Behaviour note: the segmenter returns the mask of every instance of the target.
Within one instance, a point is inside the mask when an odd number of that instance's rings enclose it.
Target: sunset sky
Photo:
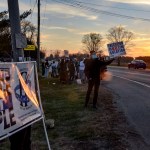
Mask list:
[[[134,56],[132,57],[141,56],[150,56],[150,0],[94,0],[90,1],[84,0],[41,0],[41,47],[47,50],[47,54],[50,53],[50,50],[69,50],[70,53],[77,52],[82,52],[83,46],[81,41],[83,36],[84,35],[92,32],[101,34],[105,40],[107,34],[109,29],[113,27],[121,25],[121,26],[125,27],[128,31],[132,31],[135,35],[134,44],[135,46],[130,49],[127,53],[127,56]],[[27,18],[37,27],[37,0],[19,0],[20,15],[24,11],[31,9],[33,10],[33,14]],[[8,10],[7,0],[0,0],[0,11]],[[108,42],[106,42],[103,49],[104,53],[108,54],[107,46]],[[110,14],[111,13],[120,14],[118,15],[124,15],[119,17]],[[82,7],[75,4],[78,2],[82,2]],[[65,1],[69,2],[71,6],[65,5]],[[130,19],[126,17],[123,16],[127,16],[131,17]],[[141,17],[143,19],[137,19]]]

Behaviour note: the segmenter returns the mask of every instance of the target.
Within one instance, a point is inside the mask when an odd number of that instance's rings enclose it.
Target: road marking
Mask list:
[[[150,75],[148,75],[140,73],[134,73],[121,71],[111,70],[109,71],[115,72],[124,73],[133,74],[137,75],[150,77]]]
[[[144,83],[143,83],[133,80],[126,78],[114,75],[112,75],[112,76],[120,78],[126,80],[133,82],[146,87],[150,88],[150,86]]]

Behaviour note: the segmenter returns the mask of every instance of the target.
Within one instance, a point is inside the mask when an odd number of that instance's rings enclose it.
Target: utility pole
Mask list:
[[[11,26],[11,37],[12,51],[13,61],[15,62],[24,61],[24,55],[23,46],[24,48],[26,44],[25,38],[22,36],[21,31],[20,22],[19,7],[18,0],[7,0],[8,2],[9,17]],[[22,146],[27,148],[24,149],[31,149],[31,143],[30,139],[31,135],[31,126],[29,126],[25,128],[10,136],[9,138],[11,145],[11,150],[17,150],[22,149]],[[25,44],[23,44],[24,42]],[[25,138],[22,138],[23,137]]]
[[[8,5],[9,15],[11,27],[11,37],[12,51],[13,61],[18,62],[20,57],[23,61],[24,59],[24,55],[23,48],[17,48],[16,43],[16,34],[21,34],[20,19],[19,11],[19,7],[18,0],[8,0]]]
[[[39,72],[40,68],[40,0],[38,0],[38,5],[37,3],[38,7],[38,28],[37,41],[37,68]]]

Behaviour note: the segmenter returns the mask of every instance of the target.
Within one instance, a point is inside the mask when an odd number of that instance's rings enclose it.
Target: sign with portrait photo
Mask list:
[[[13,63],[0,63],[0,140],[1,140],[11,135],[28,126],[42,119],[43,118],[39,101],[39,97],[36,91],[40,91],[38,90],[37,89],[37,85],[35,69],[35,62],[29,62],[15,63],[11,62]]]

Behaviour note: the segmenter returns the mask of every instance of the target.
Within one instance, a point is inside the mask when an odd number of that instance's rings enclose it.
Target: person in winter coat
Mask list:
[[[45,61],[43,59],[41,64],[42,70],[42,77],[44,77],[45,73]]]
[[[67,62],[63,59],[62,59],[59,65],[59,68],[60,80],[61,83],[67,83],[68,79],[68,75]]]
[[[69,74],[69,80],[72,81],[75,79],[75,66],[72,60],[70,60],[68,64]]]
[[[82,83],[85,83],[85,72],[84,74],[85,64],[84,59],[82,59],[79,63],[79,76],[80,78]]]
[[[97,104],[98,93],[100,82],[100,72],[102,67],[103,69],[103,67],[108,65],[115,59],[112,59],[106,62],[104,61],[99,60],[97,56],[95,51],[91,51],[90,54],[91,54],[91,58],[90,59],[86,61],[85,66],[85,74],[88,80],[88,88],[86,94],[85,103],[85,107],[87,107],[90,97],[91,92],[94,86],[94,91],[93,104],[93,108],[97,109],[96,103]]]
[[[49,73],[49,64],[48,60],[46,60],[45,65],[45,77],[48,77]]]

